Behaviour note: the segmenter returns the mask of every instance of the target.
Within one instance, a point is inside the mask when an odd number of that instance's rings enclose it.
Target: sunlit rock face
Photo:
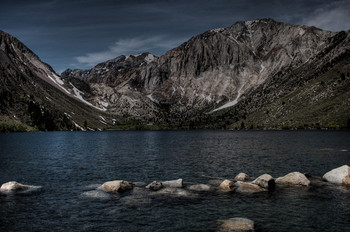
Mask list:
[[[105,183],[101,185],[100,189],[101,189],[107,192],[114,193],[122,192],[128,190],[132,189],[134,186],[134,184],[133,183],[122,180],[113,180],[115,181],[111,181],[105,182]]]
[[[336,168],[328,172],[323,176],[323,180],[324,180],[331,183],[337,184],[350,185],[350,167],[347,165],[343,165],[343,166]]]
[[[280,177],[276,179],[276,183],[279,184],[299,186],[309,186],[310,184],[310,182],[307,177],[303,174],[299,172],[293,172],[281,177]]]
[[[153,118],[160,122],[169,121],[180,122],[193,118],[200,118],[198,112],[212,113],[235,106],[245,96],[274,76],[285,72],[289,72],[317,59],[317,55],[330,46],[330,39],[337,33],[321,30],[315,27],[297,26],[277,22],[271,19],[262,19],[252,21],[238,22],[227,28],[214,29],[194,37],[180,46],[169,51],[160,57],[156,57],[149,53],[127,56],[121,56],[97,65],[93,68],[88,70],[67,70],[61,74],[64,80],[78,79],[87,82],[91,87],[92,94],[89,101],[97,105],[104,101],[111,112],[121,115],[129,115],[146,120]]]
[[[230,180],[226,179],[218,186],[219,189],[228,191],[236,189],[234,188],[236,187],[234,182]]]

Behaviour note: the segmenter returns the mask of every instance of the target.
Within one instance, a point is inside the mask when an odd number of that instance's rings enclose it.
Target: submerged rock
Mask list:
[[[134,184],[133,183],[121,180],[115,180],[113,181],[105,182],[100,188],[105,191],[108,192],[115,193],[119,192],[123,192],[123,191],[132,189],[134,186]]]
[[[27,185],[21,184],[15,181],[11,181],[6,183],[5,183],[1,185],[0,191],[5,192],[29,192],[39,190],[43,187],[39,186],[37,186]]]
[[[233,179],[236,181],[245,181],[250,179],[250,176],[244,173],[240,173]]]
[[[106,191],[98,190],[90,190],[92,191],[87,191],[81,194],[82,197],[87,198],[102,200],[107,200],[111,199],[111,195],[105,192]]]
[[[350,185],[350,167],[347,165],[343,165],[343,166],[333,169],[325,174],[324,175],[322,178],[326,181],[332,183],[337,184]]]
[[[181,179],[176,179],[178,180],[163,181],[162,184],[164,187],[177,188],[182,188],[183,186],[183,180]]]
[[[220,179],[212,179],[214,180],[210,180],[209,179],[208,184],[214,186],[219,186],[222,182],[224,180]]]
[[[276,181],[277,184],[279,184],[294,185],[299,186],[309,186],[310,184],[310,182],[305,175],[299,172],[293,172],[281,177],[277,178]]]
[[[86,186],[85,185],[84,190],[94,190],[98,189],[101,185],[102,184],[91,184]]]
[[[150,191],[149,191],[143,187],[134,187],[131,192],[127,196],[123,196],[120,198],[120,202],[124,204],[129,206],[138,207],[142,205],[146,205],[151,204],[152,200],[150,196]]]
[[[168,195],[172,197],[195,197],[196,195],[184,189],[180,188],[177,188],[167,187],[155,192],[153,192],[152,195]]]
[[[164,187],[162,183],[163,182],[160,182],[154,181],[145,187],[148,189],[149,189],[153,191],[157,191],[163,188]]]
[[[219,189],[226,190],[233,190],[235,187],[235,183],[233,181],[226,179],[218,186]]]
[[[258,185],[263,188],[267,189],[271,191],[275,189],[275,181],[273,177],[271,175],[267,174],[264,174],[260,176],[253,181],[252,184],[254,184]]]
[[[194,191],[211,191],[213,189],[210,185],[202,184],[198,184],[196,185],[192,185],[188,187],[189,190]]]
[[[254,232],[254,221],[251,220],[246,218],[236,217],[237,218],[232,218],[225,220],[220,220],[221,224],[218,229],[218,232]]]
[[[255,184],[239,181],[238,180],[235,184],[236,188],[236,192],[245,193],[253,193],[266,191],[267,190]]]
[[[147,184],[144,182],[134,182],[132,183],[136,186],[134,187],[145,187]]]

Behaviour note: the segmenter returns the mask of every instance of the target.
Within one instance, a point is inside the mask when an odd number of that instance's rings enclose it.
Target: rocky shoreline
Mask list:
[[[299,187],[320,186],[327,183],[337,185],[350,186],[350,168],[347,164],[324,173],[323,177],[313,177],[309,175],[298,172],[289,173],[282,177],[274,178],[268,174],[261,175],[253,180],[250,176],[244,173],[240,173],[231,180],[227,179],[223,180],[219,185],[207,184],[198,184],[184,185],[183,179],[163,181],[154,181],[148,184],[140,182],[134,183],[123,180],[118,180],[108,181],[100,185],[92,185],[87,187],[88,191],[84,191],[81,195],[83,197],[102,200],[110,200],[113,195],[119,195],[127,192],[126,200],[138,200],[143,199],[149,196],[154,197],[160,196],[169,197],[174,197],[195,198],[198,193],[212,192],[217,191],[222,193],[229,192],[235,192],[241,194],[250,194],[268,192],[272,192],[281,187]],[[230,218],[218,221],[218,231],[254,231],[254,222],[246,218]],[[15,181],[11,181],[3,184],[0,189],[0,194],[21,194],[40,192],[43,186],[24,185]]]

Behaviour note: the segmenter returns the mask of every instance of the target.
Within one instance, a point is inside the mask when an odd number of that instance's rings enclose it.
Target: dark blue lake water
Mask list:
[[[91,195],[92,186],[112,180],[120,179],[135,182],[149,183],[155,180],[169,180],[183,178],[185,186],[202,183],[215,186],[225,178],[232,179],[240,172],[245,172],[254,178],[267,172],[276,178],[297,170],[315,176],[320,176],[332,169],[350,163],[350,132],[342,131],[201,131],[116,131],[114,132],[48,132],[0,134],[0,184],[14,180],[26,184],[42,186],[42,191],[30,194],[0,195],[0,231],[216,231],[219,220],[235,217],[246,217],[254,221],[258,231],[350,231],[350,188],[330,185],[317,185],[301,188],[281,187],[272,192],[245,194],[233,192],[227,193],[217,191],[205,192],[189,192],[190,196],[182,197],[152,195],[141,187],[122,194]]]

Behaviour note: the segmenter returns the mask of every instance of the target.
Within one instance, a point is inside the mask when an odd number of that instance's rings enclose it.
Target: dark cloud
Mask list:
[[[350,29],[349,17],[350,13],[349,1],[303,0],[274,0],[270,1],[262,0],[179,0],[175,1],[163,0],[122,0],[39,0],[35,1],[27,0],[0,0],[0,23],[1,29],[17,37],[33,50],[46,62],[50,64],[58,71],[62,71],[67,68],[87,68],[104,58],[112,58],[119,55],[138,52],[148,51],[160,56],[166,51],[195,35],[216,27],[227,27],[238,21],[269,17],[279,21],[294,24],[314,25],[324,29],[336,31]]]

